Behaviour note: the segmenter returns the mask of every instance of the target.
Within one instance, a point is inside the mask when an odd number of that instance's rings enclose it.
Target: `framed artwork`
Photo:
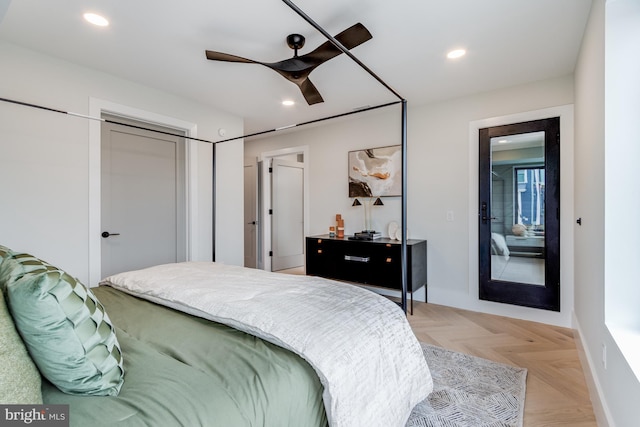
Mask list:
[[[348,152],[348,163],[349,197],[368,197],[401,196],[402,186],[402,182],[401,169],[402,165],[401,152],[401,145],[383,147],[352,151]]]

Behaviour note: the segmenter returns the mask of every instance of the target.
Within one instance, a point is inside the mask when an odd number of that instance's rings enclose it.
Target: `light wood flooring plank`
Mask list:
[[[592,427],[597,426],[584,375],[576,347],[572,330],[548,325],[418,302],[414,306],[414,314],[408,316],[412,329],[420,341],[502,363],[528,368],[524,423],[525,427],[559,426]]]

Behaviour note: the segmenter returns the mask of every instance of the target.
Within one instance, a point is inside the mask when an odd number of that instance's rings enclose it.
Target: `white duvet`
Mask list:
[[[433,388],[432,378],[421,349],[401,309],[394,303],[374,293],[355,286],[308,276],[287,275],[209,262],[190,262],[164,265],[111,276],[100,282],[136,296],[227,325],[259,337],[296,353],[305,359],[316,371],[324,387],[323,400],[331,427],[383,427],[404,426],[414,406],[426,398]]]

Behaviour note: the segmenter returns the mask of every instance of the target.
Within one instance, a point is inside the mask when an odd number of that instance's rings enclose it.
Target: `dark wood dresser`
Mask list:
[[[350,240],[346,238],[329,237],[328,235],[306,237],[306,274],[398,290],[402,290],[401,251],[401,245],[399,241],[386,238],[381,238],[373,240]],[[407,243],[407,283],[407,292],[410,293],[412,306],[414,292],[427,284],[427,242],[423,240],[409,239]]]

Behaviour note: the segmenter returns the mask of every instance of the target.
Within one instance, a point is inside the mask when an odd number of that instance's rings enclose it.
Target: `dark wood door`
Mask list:
[[[479,136],[479,263],[479,299],[557,311],[560,309],[560,118],[545,119],[480,129]]]

